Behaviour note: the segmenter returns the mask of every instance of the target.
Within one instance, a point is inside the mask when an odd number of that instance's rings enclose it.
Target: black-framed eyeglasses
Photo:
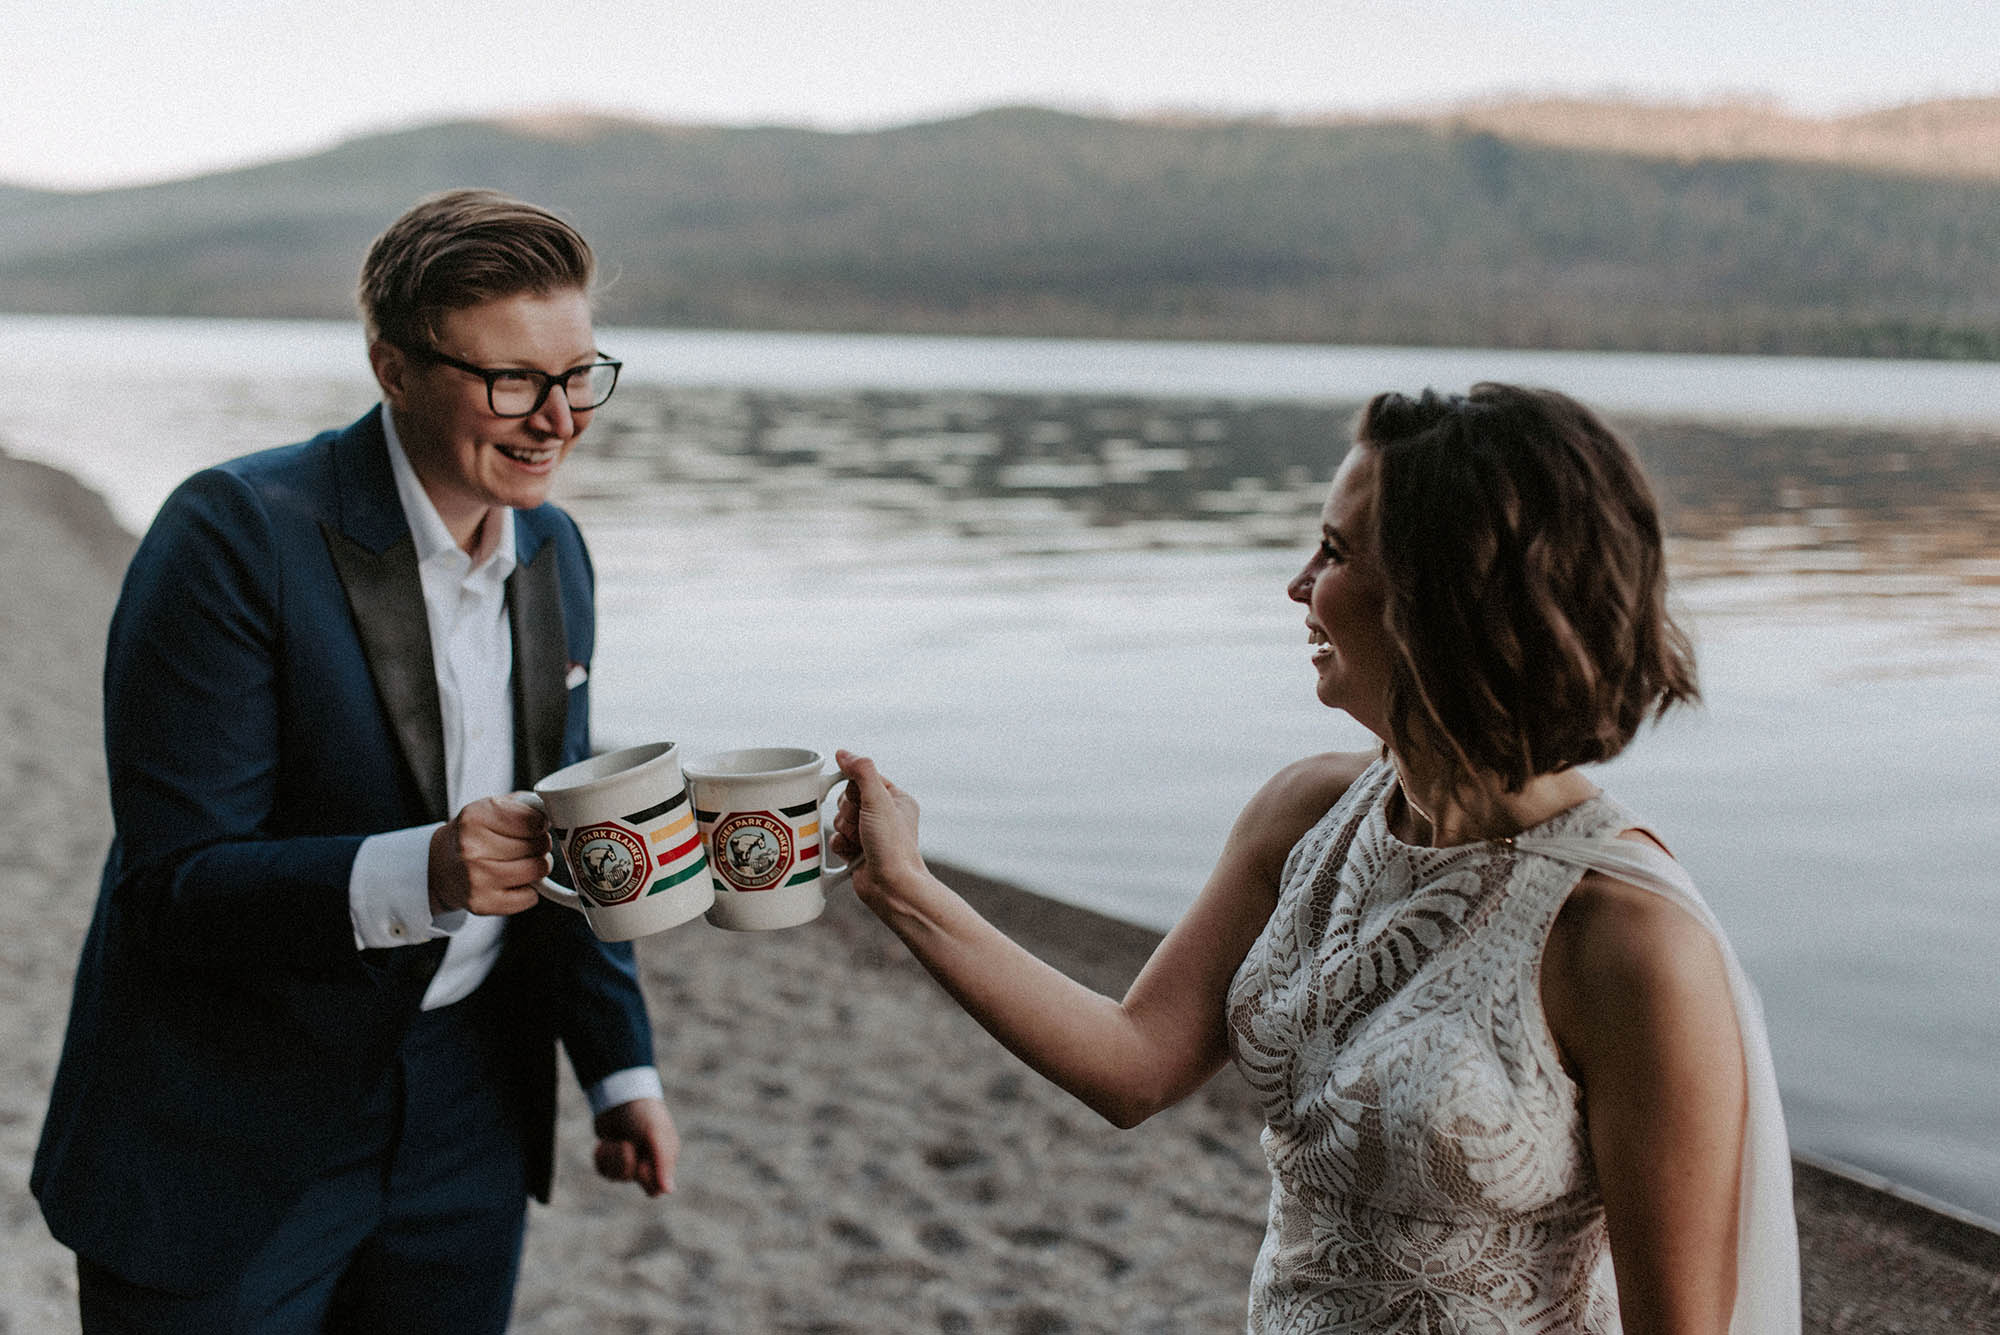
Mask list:
[[[555,375],[528,368],[488,369],[450,356],[431,347],[406,347],[411,354],[477,376],[485,382],[490,411],[501,418],[525,418],[541,410],[551,390],[560,384],[571,412],[585,412],[600,406],[613,394],[622,362],[597,354],[600,360],[574,367]]]

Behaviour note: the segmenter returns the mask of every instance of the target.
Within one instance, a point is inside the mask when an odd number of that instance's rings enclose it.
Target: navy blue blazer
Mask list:
[[[356,950],[348,905],[350,864],[365,836],[447,819],[441,715],[413,539],[399,505],[378,410],[348,428],[199,472],[169,497],[131,563],[110,629],[103,688],[114,836],[79,966],[68,1030],[30,1183],[57,1240],[133,1282],[189,1294],[231,1282],[321,1166],[319,1147],[385,1077],[445,950],[441,940],[388,950]],[[630,946],[597,942],[578,913],[543,903],[510,920],[489,989],[520,1036],[509,1093],[524,1120],[534,1193],[546,1200],[551,1167],[557,1039],[582,1083],[652,1061],[651,1035]],[[588,685],[565,686],[570,664],[589,664],[594,641],[593,572],[576,524],[557,507],[517,512],[517,568],[506,586],[513,641],[516,780],[522,786],[588,754]]]

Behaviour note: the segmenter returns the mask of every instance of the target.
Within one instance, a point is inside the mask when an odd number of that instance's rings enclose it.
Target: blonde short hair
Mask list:
[[[596,269],[590,245],[570,224],[544,209],[489,190],[461,189],[428,196],[398,218],[372,242],[361,270],[357,299],[368,337],[408,349],[434,347],[443,315],[502,297],[574,290],[588,293]]]

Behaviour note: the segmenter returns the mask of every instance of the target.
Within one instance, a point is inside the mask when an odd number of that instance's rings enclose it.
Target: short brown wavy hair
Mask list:
[[[595,273],[595,257],[588,243],[570,224],[549,211],[490,190],[461,189],[428,196],[395,220],[371,245],[361,269],[357,299],[368,337],[407,349],[435,347],[441,318],[449,312],[505,297],[575,290],[588,293]]]
[[[1668,612],[1662,529],[1652,489],[1629,445],[1593,411],[1555,391],[1481,382],[1467,395],[1377,395],[1360,415],[1355,440],[1377,452],[1376,531],[1388,591],[1385,615],[1394,655],[1388,709],[1392,745],[1444,756],[1460,782],[1480,772],[1498,775],[1512,792],[1534,777],[1613,757],[1625,747],[1645,719],[1699,698],[1691,642]]]

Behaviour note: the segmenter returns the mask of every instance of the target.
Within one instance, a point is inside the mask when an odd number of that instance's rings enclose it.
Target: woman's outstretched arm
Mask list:
[[[857,893],[969,1014],[1026,1063],[1119,1127],[1133,1126],[1199,1088],[1227,1059],[1224,1004],[1231,979],[1272,912],[1286,855],[1372,757],[1327,755],[1297,762],[1266,783],[1240,814],[1206,885],[1189,910],[1161,943],[1121,1001],[1094,992],[1032,955],[989,923],[927,870],[917,844],[918,807],[914,799],[880,776],[872,760],[843,751],[836,758],[851,781],[836,816],[835,850],[855,861],[854,883]]]

